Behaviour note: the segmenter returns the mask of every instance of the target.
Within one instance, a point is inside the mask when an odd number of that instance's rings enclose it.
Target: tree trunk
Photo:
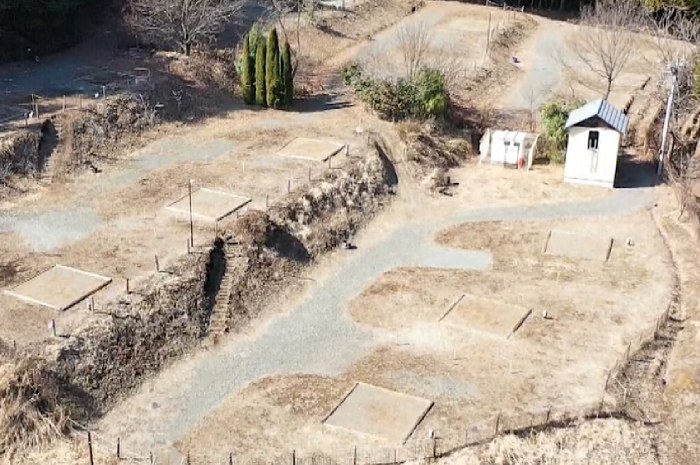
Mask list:
[[[607,78],[606,90],[604,96],[604,100],[606,100],[608,99],[612,89],[612,80],[611,78]]]

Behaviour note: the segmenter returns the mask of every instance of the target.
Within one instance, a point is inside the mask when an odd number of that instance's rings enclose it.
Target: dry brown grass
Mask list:
[[[55,377],[40,360],[33,358],[24,359],[6,359],[0,367],[0,457],[12,457],[29,449],[45,446],[68,432],[66,411],[58,404],[59,384]]]

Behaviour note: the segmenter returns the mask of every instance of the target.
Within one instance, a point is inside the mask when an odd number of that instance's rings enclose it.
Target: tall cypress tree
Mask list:
[[[275,27],[270,32],[267,45],[266,83],[267,97],[267,106],[276,108],[280,106],[281,100],[282,87],[280,71],[280,60],[278,36]]]
[[[291,52],[289,43],[285,40],[284,50],[282,56],[282,70],[283,92],[283,101],[285,105],[291,105],[293,98],[294,91],[293,76],[291,57]]]
[[[242,57],[241,56],[242,64],[242,77],[241,82],[244,102],[247,104],[253,104],[255,101],[255,86],[254,81],[255,67],[255,63],[251,52],[250,35],[246,35]]]
[[[255,68],[255,103],[264,106],[266,105],[266,71],[265,67],[266,57],[266,45],[262,35],[257,44]]]

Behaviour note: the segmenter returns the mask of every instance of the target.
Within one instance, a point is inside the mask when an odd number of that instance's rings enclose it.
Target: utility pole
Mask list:
[[[671,66],[672,82],[668,98],[666,112],[662,132],[662,137],[659,155],[659,161],[657,171],[657,176],[662,177],[665,159],[665,150],[673,104],[677,83],[677,78],[678,70],[675,64]]]

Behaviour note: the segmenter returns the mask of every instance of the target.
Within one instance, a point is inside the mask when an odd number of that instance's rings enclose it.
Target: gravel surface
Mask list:
[[[346,304],[387,270],[403,266],[420,266],[482,270],[490,268],[491,258],[489,253],[462,251],[436,246],[432,239],[437,232],[448,226],[470,221],[519,220],[541,220],[575,216],[620,214],[640,209],[650,204],[650,189],[617,190],[613,197],[600,200],[523,208],[497,208],[456,212],[449,220],[431,221],[427,218],[402,225],[387,238],[366,248],[360,246],[333,274],[322,280],[308,298],[287,314],[276,319],[257,336],[249,338],[230,338],[217,348],[175,366],[162,375],[169,383],[156,378],[127,402],[116,408],[101,421],[100,429],[108,435],[120,435],[125,446],[131,450],[145,452],[180,439],[220,403],[246,384],[267,376],[299,373],[336,376],[363,357],[380,338],[377,334],[353,323],[345,313]],[[149,405],[158,404],[158,409],[135,409],[133,405]]]

